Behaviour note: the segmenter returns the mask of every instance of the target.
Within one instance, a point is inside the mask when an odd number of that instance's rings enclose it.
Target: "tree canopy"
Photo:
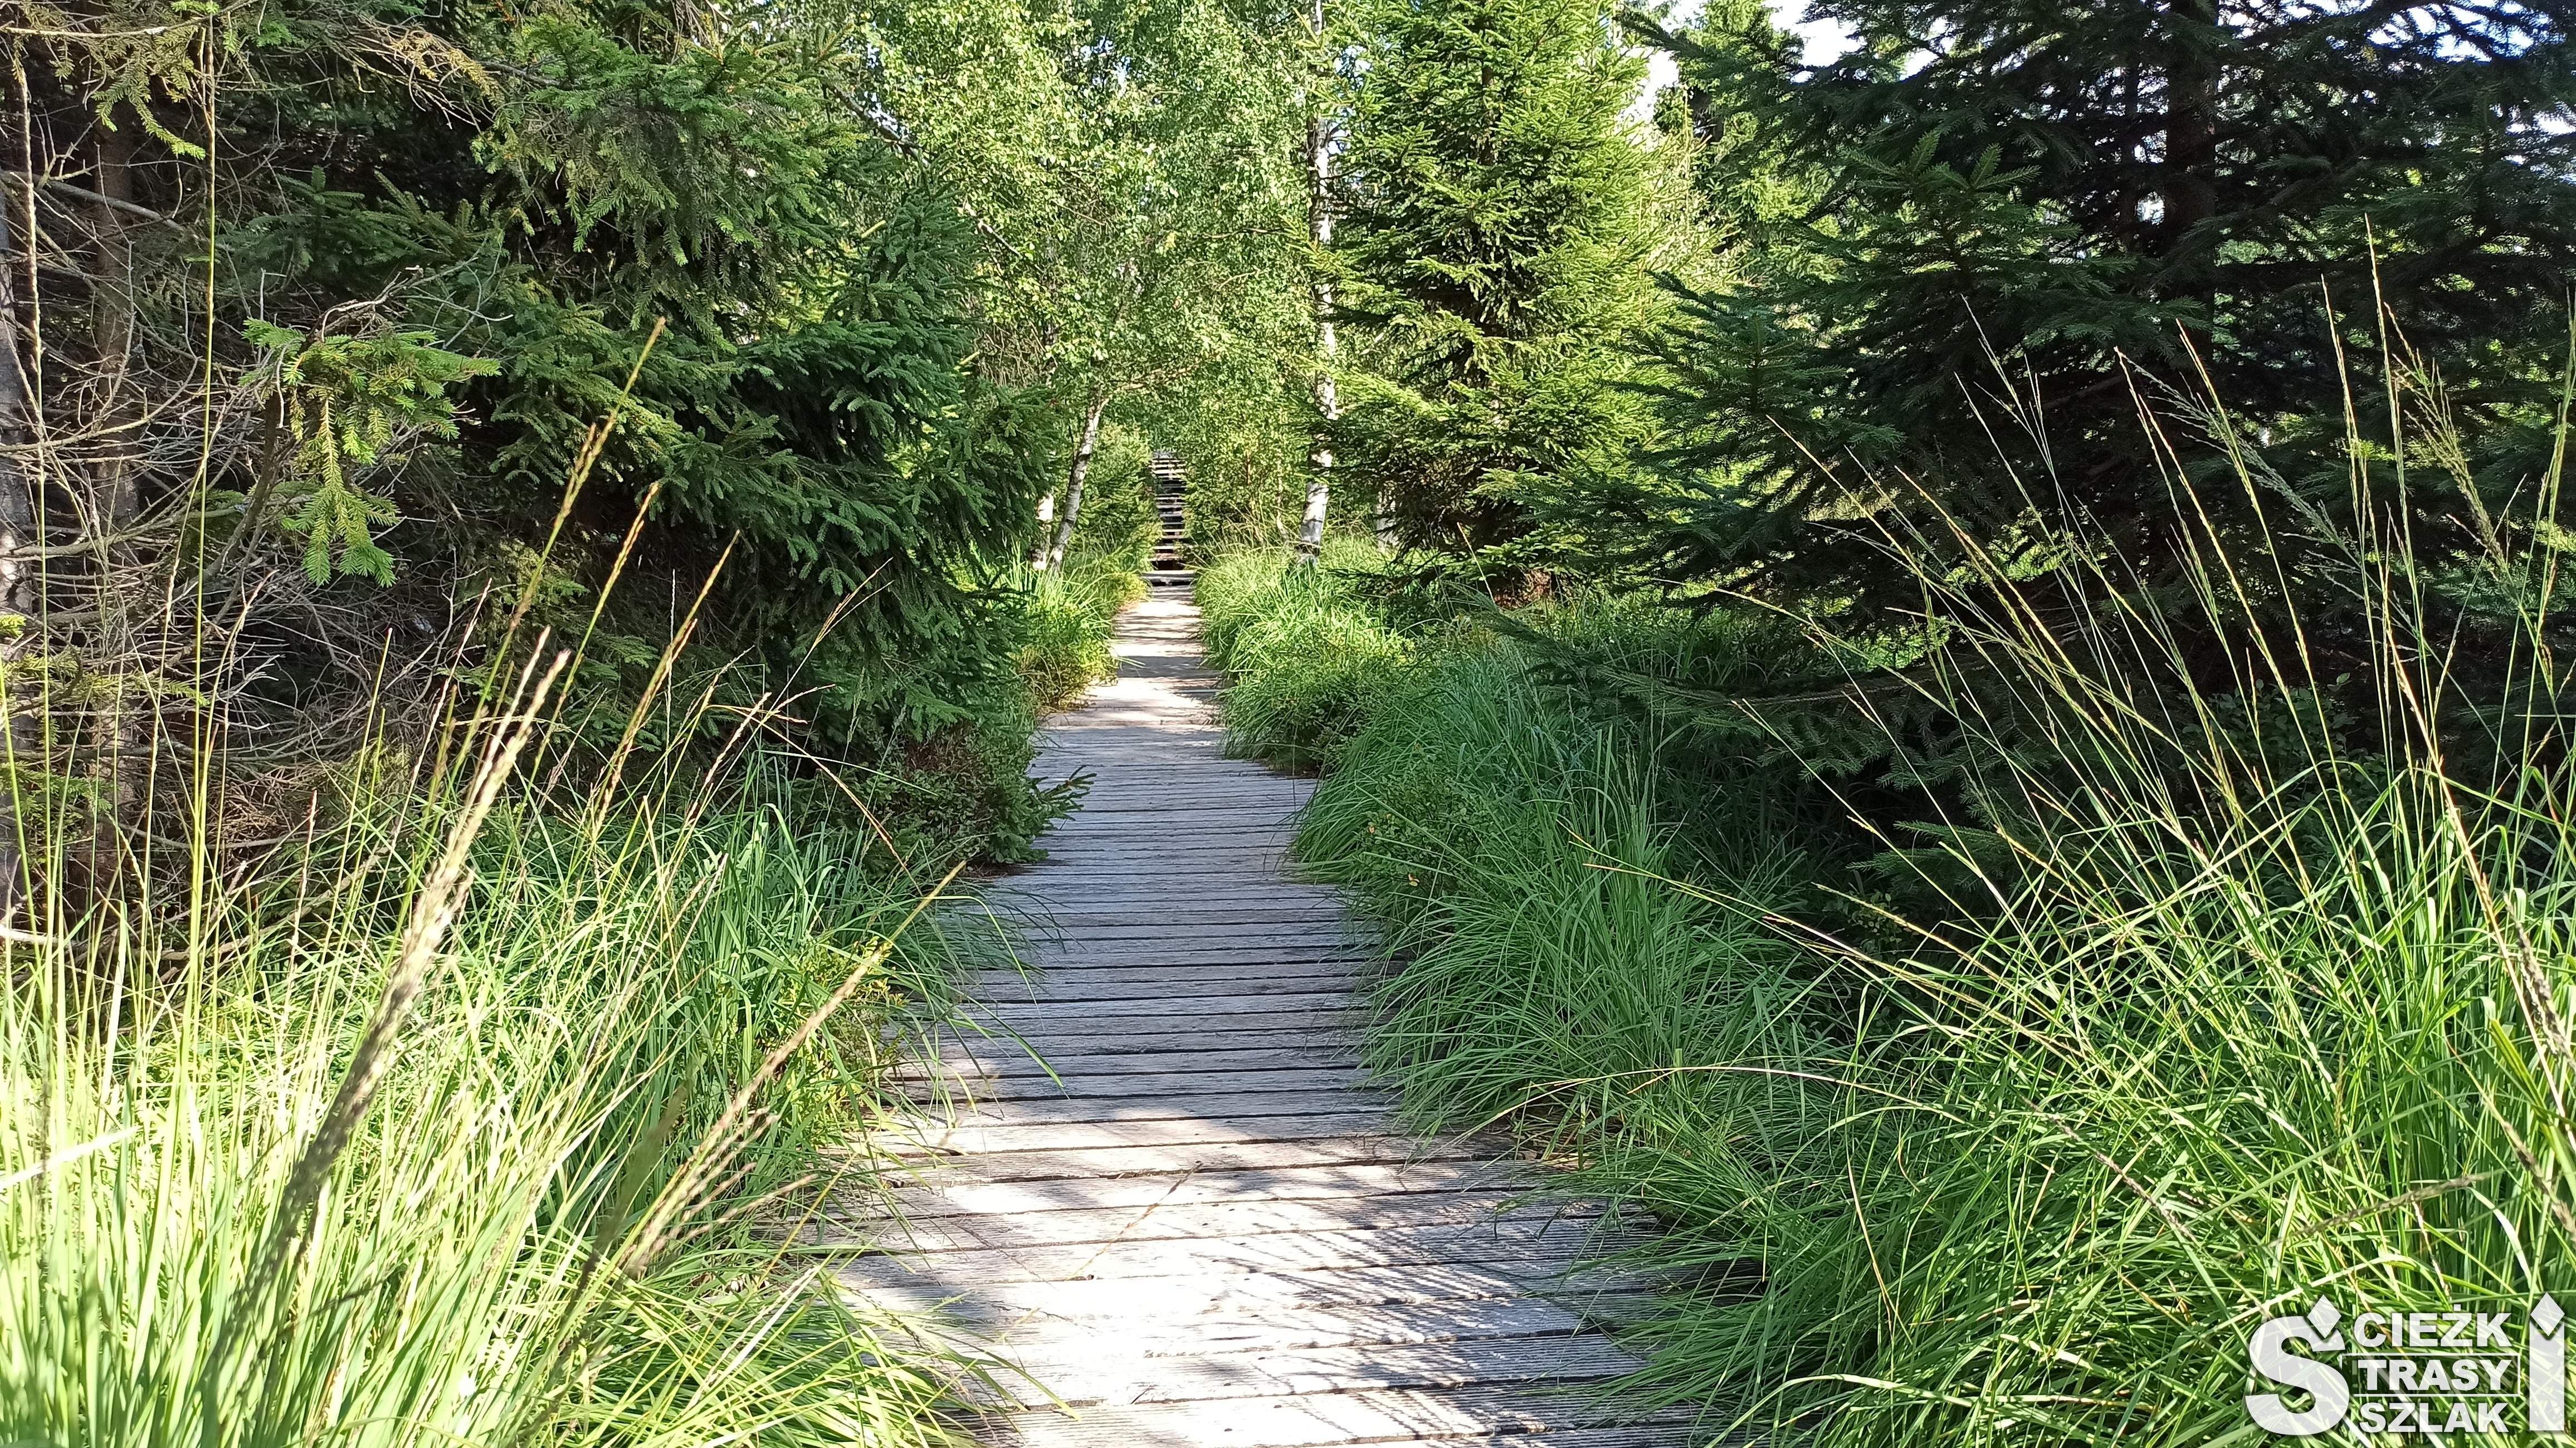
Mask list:
[[[1558,0],[1445,0],[1429,4],[1378,4],[1357,17],[1340,223],[1332,259],[1342,278],[1338,311],[1361,329],[1360,365],[1350,384],[1342,450],[1362,473],[1382,477],[1402,537],[1436,549],[1503,544],[1527,530],[1525,493],[1571,473],[1618,473],[1641,434],[1636,409],[1616,388],[1632,364],[1629,340],[1654,307],[1647,267],[1662,248],[1652,159],[1623,115],[1637,99],[1644,63],[1617,43],[1599,5]]]
[[[1894,578],[1832,537],[1859,517],[1933,500],[1991,540],[2028,515],[2082,516],[2150,576],[2175,559],[2168,489],[2142,433],[2141,412],[2196,437],[2213,405],[2264,440],[2300,507],[2345,510],[2347,425],[2390,448],[2388,413],[2350,400],[2378,389],[2364,355],[2438,379],[2480,473],[2500,481],[2537,475],[2565,347],[2576,199],[2568,9],[2539,5],[2358,5],[1832,0],[1813,12],[1848,31],[1849,49],[1812,65],[1760,10],[1718,7],[1677,36],[1689,125],[1730,168],[1703,185],[1726,254],[1723,280],[1689,289],[1689,324],[1669,342],[1664,471],[1689,500],[1632,501],[1659,570],[1842,596]]]

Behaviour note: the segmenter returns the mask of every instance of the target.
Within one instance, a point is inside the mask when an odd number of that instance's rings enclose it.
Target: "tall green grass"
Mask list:
[[[1403,672],[1414,645],[1358,599],[1349,577],[1381,566],[1374,548],[1359,539],[1335,539],[1318,566],[1294,566],[1287,550],[1248,551],[1224,556],[1200,570],[1195,585],[1207,657],[1234,678],[1221,703],[1230,751],[1294,769],[1327,765],[1366,722],[1377,697]]]
[[[2254,1322],[2330,1294],[2348,1310],[2517,1309],[2576,1272],[2575,843],[2553,655],[2554,559],[2545,547],[2482,561],[2488,593],[2523,610],[2516,676],[2475,686],[2405,549],[2301,542],[2308,580],[2338,568],[2351,597],[2378,599],[2363,638],[2330,641],[2362,664],[2330,694],[2308,685],[2295,599],[2268,556],[2205,537],[2208,570],[2179,593],[2132,590],[2105,568],[2076,577],[2083,623],[2010,577],[1925,573],[1931,625],[1904,647],[1859,640],[1850,721],[1925,760],[1922,720],[1941,721],[1942,790],[1859,795],[1845,761],[1807,758],[1808,736],[1759,714],[1716,736],[1594,703],[1513,637],[1458,637],[1374,692],[1302,824],[1299,852],[1387,920],[1394,961],[1369,1051],[1427,1124],[1509,1119],[1580,1166],[1570,1188],[1628,1198],[1670,1227],[1636,1262],[1674,1287],[1642,1334],[1652,1365],[1630,1388],[1820,1444],[2247,1441],[2245,1341]],[[1523,620],[1594,658],[1754,694],[1775,639],[1748,619],[1685,627],[1613,601]],[[1867,862],[1829,844],[1858,825],[1881,836]]]
[[[902,1325],[844,1307],[813,1260],[782,1244],[826,1191],[865,1192],[878,1172],[864,1133],[900,1107],[884,1080],[909,1040],[945,1020],[951,981],[982,937],[920,912],[928,886],[863,873],[861,840],[788,817],[755,787],[669,775],[596,796],[577,812],[541,808],[509,776],[528,727],[483,722],[479,769],[390,791],[235,878],[207,881],[194,911],[105,908],[0,942],[0,1438],[96,1445],[942,1443],[949,1385],[968,1368]]]
[[[1061,709],[1075,703],[1095,683],[1116,677],[1110,643],[1117,615],[1144,595],[1143,580],[1125,566],[1094,559],[1078,559],[1061,569],[1030,572],[1024,575],[1027,614],[1024,639],[1016,655],[1017,667],[1041,710]]]
[[[1755,918],[1666,883],[1688,869],[1697,847],[1673,824],[1679,784],[1653,768],[1654,738],[1631,723],[1597,716],[1535,678],[1525,649],[1489,635],[1452,641],[1384,701],[1302,818],[1297,849],[1323,876],[1353,889],[1389,927],[1385,947],[1404,964],[1378,991],[1370,1062],[1408,1086],[1407,1104],[1430,1130],[1474,1127],[1507,1113],[1577,1149],[1627,1109],[1634,1084],[1615,1073],[1659,1071],[1722,1042],[1739,1052],[1794,1030],[1804,986],[1793,973],[1794,954]],[[1766,883],[1783,883],[1797,856],[1774,855]]]

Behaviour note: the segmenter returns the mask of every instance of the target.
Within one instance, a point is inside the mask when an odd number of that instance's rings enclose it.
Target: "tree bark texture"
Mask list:
[[[1297,561],[1310,564],[1319,558],[1329,511],[1334,460],[1329,433],[1340,415],[1333,369],[1338,344],[1332,314],[1334,296],[1331,279],[1322,266],[1333,239],[1330,138],[1322,98],[1323,87],[1319,76],[1307,106],[1308,227],[1313,254],[1310,265],[1310,294],[1316,361],[1312,392],[1321,421],[1312,439],[1307,491],[1295,552]],[[1312,21],[1314,36],[1320,48],[1325,32],[1324,0],[1313,0]]]
[[[1050,569],[1060,569],[1078,521],[1087,474],[1095,452],[1102,421],[1109,399],[1104,395],[1090,402],[1086,410],[1081,435],[1069,469],[1062,514],[1043,566]]]

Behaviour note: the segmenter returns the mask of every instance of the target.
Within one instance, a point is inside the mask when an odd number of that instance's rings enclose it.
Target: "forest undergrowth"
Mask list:
[[[271,856],[216,881],[207,851],[166,877],[182,897],[10,937],[0,991],[0,1428],[12,1441],[142,1444],[469,1443],[945,1443],[952,1388],[979,1369],[902,1321],[853,1309],[831,1286],[829,1260],[790,1245],[796,1223],[832,1199],[867,1212],[887,1173],[869,1135],[909,1110],[888,1077],[925,1040],[950,1027],[962,973],[1010,960],[1006,933],[945,879],[872,866],[863,826],[801,806],[781,765],[756,753],[648,764],[567,806],[545,796],[549,710],[526,680],[509,706],[461,720],[450,754],[417,762],[380,750],[338,811]]]
[[[181,834],[102,829],[97,801],[18,790],[12,825],[29,926],[0,934],[0,1435],[22,1442],[242,1445],[476,1443],[932,1445],[964,1442],[960,1388],[989,1374],[948,1335],[849,1301],[797,1229],[821,1213],[896,1231],[880,1134],[932,1109],[892,1083],[897,1069],[955,1030],[967,975],[1013,962],[1014,929],[957,880],[967,863],[1019,857],[1079,792],[1026,777],[1036,720],[1114,670],[1106,645],[1114,615],[1140,590],[1126,546],[1088,543],[1064,569],[1002,580],[993,624],[1021,639],[1010,673],[984,691],[961,758],[911,757],[875,771],[794,748],[797,694],[732,704],[723,678],[685,678],[682,626],[621,720],[566,692],[595,637],[511,646],[543,584],[532,580],[492,656],[529,660],[514,678],[456,669],[432,728],[392,700],[371,736],[310,782],[302,819],[263,845],[247,843],[220,737],[159,730],[129,744],[164,767],[141,814]]]
[[[2247,1437],[2245,1340],[2258,1321],[2330,1298],[2344,1310],[2518,1310],[2576,1266],[2571,809],[2553,632],[2562,605],[2552,549],[2497,550],[2465,567],[2505,607],[2507,670],[2489,673],[2434,621],[2461,580],[2397,547],[2285,530],[2277,553],[2204,533],[2185,587],[2144,589],[2080,540],[2043,576],[1920,571],[1917,626],[1862,636],[1738,600],[1678,609],[1644,591],[1569,587],[1514,611],[1425,601],[1402,567],[1361,546],[1305,570],[1272,553],[1226,560],[1203,593],[1237,752],[1325,770],[1296,847],[1315,874],[1348,887],[1386,932],[1369,1057],[1429,1131],[1505,1122],[1574,1169],[1563,1189],[1631,1201],[1667,1227],[1629,1263],[1673,1286],[1636,1335],[1652,1362],[1627,1388],[1819,1444],[1982,1443],[2007,1430],[2071,1442],[2209,1443]],[[2360,600],[2358,636],[2300,614],[2316,598]],[[2258,457],[2205,485],[2262,497]],[[2294,685],[2330,654],[2349,670],[2326,689]]]

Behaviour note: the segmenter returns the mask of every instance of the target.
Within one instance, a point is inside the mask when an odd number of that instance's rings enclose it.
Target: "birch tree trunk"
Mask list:
[[[1078,520],[1087,473],[1093,458],[1103,417],[1110,398],[1105,394],[1090,403],[1086,411],[1081,436],[1069,469],[1062,514],[1042,567],[1060,569]]]
[[[1320,555],[1330,501],[1334,457],[1330,447],[1330,430],[1340,414],[1333,371],[1337,342],[1332,313],[1334,297],[1331,279],[1322,266],[1333,236],[1330,188],[1331,161],[1321,73],[1308,94],[1306,152],[1309,185],[1308,224],[1313,255],[1310,261],[1310,300],[1317,366],[1313,381],[1313,398],[1322,420],[1312,440],[1307,494],[1295,552],[1296,562],[1312,564]],[[1311,14],[1314,38],[1320,51],[1325,37],[1325,0],[1314,0]]]

